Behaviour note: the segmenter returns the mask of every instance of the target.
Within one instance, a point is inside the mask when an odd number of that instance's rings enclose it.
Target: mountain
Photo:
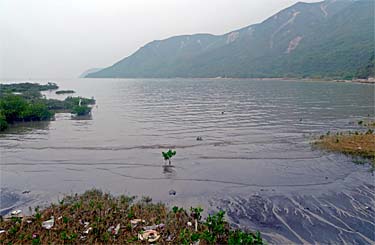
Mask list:
[[[99,71],[103,69],[104,68],[93,68],[89,69],[83,72],[83,73],[78,77],[83,78],[87,76],[91,73],[94,73]]]
[[[374,51],[374,0],[327,0],[322,2],[312,3],[299,2],[281,11],[259,24],[251,25],[224,35],[201,34],[177,36],[162,40],[153,41],[142,47],[133,54],[123,59],[111,66],[87,75],[86,77],[247,77],[351,77],[368,66]]]

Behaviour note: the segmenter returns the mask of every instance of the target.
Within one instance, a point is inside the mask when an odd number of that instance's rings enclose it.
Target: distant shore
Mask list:
[[[105,77],[107,78],[101,77],[93,77],[95,78],[90,77],[89,79],[144,79],[211,79],[209,80],[218,79],[229,79],[250,80],[258,80],[262,81],[263,80],[284,81],[312,81],[333,82],[358,83],[369,84],[375,84],[375,78],[371,77],[367,79],[357,79],[347,80],[343,79],[325,78],[308,78],[286,77],[276,77],[266,78],[244,77],[191,77]],[[87,78],[89,77],[85,77],[83,78]]]

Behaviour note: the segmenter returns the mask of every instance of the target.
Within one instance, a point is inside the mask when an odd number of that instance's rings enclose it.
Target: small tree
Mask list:
[[[171,165],[171,159],[175,154],[176,156],[176,151],[172,151],[170,148],[167,152],[162,152],[162,155],[165,161],[169,160],[167,161],[169,161],[169,165]]]

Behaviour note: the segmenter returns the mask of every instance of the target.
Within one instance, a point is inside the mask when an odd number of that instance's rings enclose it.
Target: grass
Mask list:
[[[91,190],[79,195],[67,196],[57,204],[53,204],[43,210],[35,209],[33,215],[29,216],[0,219],[0,228],[6,231],[0,234],[0,244],[46,244],[50,243],[57,244],[90,244],[97,243],[134,244],[148,243],[145,241],[141,241],[139,237],[146,232],[143,228],[147,226],[160,225],[154,228],[161,237],[157,240],[157,244],[193,244],[199,240],[199,244],[264,244],[259,232],[255,233],[239,230],[233,230],[224,219],[225,212],[221,211],[202,220],[200,213],[204,210],[197,208],[192,208],[190,212],[178,207],[168,208],[163,203],[152,203],[152,199],[145,197],[136,203],[134,197],[122,196],[115,197],[97,190]],[[49,230],[42,228],[42,222],[50,219],[53,215],[55,225]],[[194,223],[198,224],[196,229]],[[119,227],[118,232],[115,230]]]
[[[375,165],[375,135],[373,129],[369,129],[365,132],[348,132],[344,133],[340,132],[335,134],[329,133],[320,136],[319,140],[317,140],[314,144],[323,149],[336,152],[340,152],[344,154],[350,155],[356,158],[359,157],[370,160],[374,169]]]

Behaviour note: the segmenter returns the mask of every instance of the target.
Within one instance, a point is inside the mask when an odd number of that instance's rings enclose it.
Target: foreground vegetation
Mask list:
[[[131,243],[131,244],[155,242],[161,244],[264,244],[259,231],[255,234],[250,232],[231,229],[229,225],[224,219],[225,212],[221,211],[207,217],[204,221],[201,216],[203,209],[199,208],[192,208],[188,211],[174,206],[171,210],[161,203],[153,204],[151,198],[143,197],[139,202],[134,202],[135,197],[122,196],[116,197],[109,194],[105,194],[98,190],[92,190],[80,195],[67,196],[56,205],[52,205],[42,211],[36,208],[32,216],[21,216],[17,213],[11,217],[0,220],[0,229],[4,229],[0,234],[0,243],[7,244],[46,244],[50,243],[59,244],[67,243],[72,244],[112,243],[121,244]]]
[[[366,122],[364,121],[359,121],[358,124],[368,128],[367,130],[362,132],[354,131],[356,132],[351,132],[351,131],[343,133],[343,132],[332,134],[328,131],[325,135],[321,135],[315,143],[320,148],[332,151],[339,152],[355,157],[360,157],[364,159],[368,159],[371,163],[373,168],[375,168],[375,136],[373,128],[375,126],[375,122],[371,121]]]
[[[6,129],[8,125],[16,122],[39,121],[48,120],[52,119],[55,113],[63,111],[72,113],[79,116],[88,114],[92,111],[89,105],[95,104],[95,100],[93,99],[78,97],[67,97],[64,101],[53,99],[46,99],[41,93],[41,91],[52,90],[58,89],[58,86],[54,83],[49,83],[45,85],[42,85],[34,83],[20,83],[16,84],[0,84],[0,132]]]

